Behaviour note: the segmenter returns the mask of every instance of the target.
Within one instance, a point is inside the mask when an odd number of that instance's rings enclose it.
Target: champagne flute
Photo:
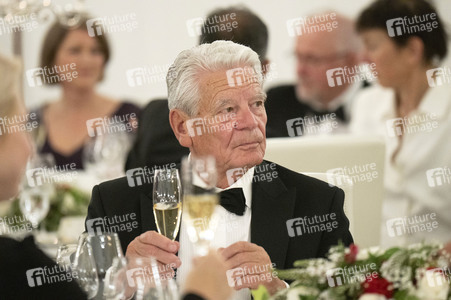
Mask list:
[[[182,162],[182,166],[184,182],[184,212],[183,219],[187,227],[187,230],[190,241],[195,245],[194,249],[198,256],[203,256],[207,254],[209,250],[211,241],[214,239],[214,231],[218,222],[215,212],[219,199],[218,195],[213,191],[216,185],[217,175],[215,160],[213,156],[199,157],[190,156],[190,159],[184,158]]]
[[[177,169],[160,169],[155,171],[153,186],[153,210],[158,232],[163,235],[172,240],[175,240],[179,230],[182,210],[181,195],[181,186],[179,173]]]

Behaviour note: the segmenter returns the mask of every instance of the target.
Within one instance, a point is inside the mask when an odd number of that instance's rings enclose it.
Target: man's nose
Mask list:
[[[309,66],[308,67],[308,63],[306,61],[300,60],[298,58],[297,63],[297,73],[298,77],[304,76],[307,75]]]
[[[237,123],[236,128],[239,129],[252,129],[256,127],[257,127],[258,123],[255,115],[252,111],[249,106],[245,106],[247,107],[242,108],[237,115],[237,119],[236,121]]]

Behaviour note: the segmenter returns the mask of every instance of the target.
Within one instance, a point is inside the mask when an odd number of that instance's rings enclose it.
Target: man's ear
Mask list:
[[[270,66],[270,61],[267,59],[265,59],[261,62],[262,72],[264,76],[268,73]]]
[[[181,146],[189,148],[192,146],[192,141],[191,137],[188,132],[186,124],[186,122],[189,118],[187,114],[182,111],[178,109],[172,109],[169,114],[169,119],[171,127],[175,135]]]

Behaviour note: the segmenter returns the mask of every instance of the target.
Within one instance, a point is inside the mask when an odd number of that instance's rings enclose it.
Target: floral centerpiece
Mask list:
[[[348,248],[341,245],[330,248],[327,259],[321,258],[296,261],[293,269],[277,271],[279,278],[292,282],[289,288],[281,291],[270,298],[262,286],[258,290],[253,292],[254,299],[259,300],[269,299],[306,300],[316,299],[325,300],[345,300],[349,299],[368,300],[400,299],[405,300],[444,300],[451,299],[450,288],[451,273],[448,265],[449,261],[449,255],[442,251],[441,244],[416,244],[408,247],[398,247],[382,250],[375,248],[359,251],[357,245],[352,245]]]
[[[62,218],[68,216],[87,216],[87,209],[90,200],[90,196],[81,190],[68,183],[56,183],[54,186],[54,192],[50,198],[50,204],[49,211],[47,215],[40,225],[47,231],[57,231]],[[19,199],[15,199],[7,215],[12,219],[16,216],[21,218],[14,218],[19,220],[24,218],[19,206]]]

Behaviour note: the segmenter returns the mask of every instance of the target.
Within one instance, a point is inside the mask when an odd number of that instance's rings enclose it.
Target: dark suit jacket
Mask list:
[[[266,251],[277,268],[290,268],[296,260],[325,256],[332,245],[336,245],[340,240],[346,245],[351,244],[353,240],[348,228],[350,224],[343,211],[344,194],[342,190],[336,187],[330,187],[327,183],[295,172],[275,164],[275,171],[277,175],[274,179],[265,181],[254,180],[252,184],[252,199],[251,242],[263,247]],[[137,228],[130,232],[122,231],[118,233],[124,252],[131,241],[140,234],[149,230],[157,230],[153,214],[152,193],[152,185],[148,184],[132,187],[128,186],[126,177],[124,177],[105,182],[93,188],[92,198],[88,210],[87,220],[106,216],[111,217],[135,213],[138,224]],[[335,212],[338,228],[329,232],[325,231],[290,237],[287,228],[287,221],[294,218],[305,217],[323,216]],[[262,164],[266,165],[270,163],[265,160]]]
[[[135,144],[129,152],[125,168],[127,170],[147,166],[151,168],[155,166],[160,166],[173,163],[180,163],[181,159],[184,155],[188,155],[189,149],[181,146],[175,136],[170,125],[169,118],[169,111],[167,99],[157,99],[150,102],[142,111],[139,118],[140,121]]]
[[[317,115],[318,113],[313,110],[309,105],[299,101],[296,94],[294,85],[284,85],[272,88],[267,91],[267,99],[265,106],[268,120],[266,129],[267,137],[289,137],[286,122],[290,119],[306,117],[308,115]],[[350,121],[350,116],[346,115],[345,111],[343,111],[343,119],[346,123]],[[368,87],[370,83],[364,81],[361,86],[363,88]]]

